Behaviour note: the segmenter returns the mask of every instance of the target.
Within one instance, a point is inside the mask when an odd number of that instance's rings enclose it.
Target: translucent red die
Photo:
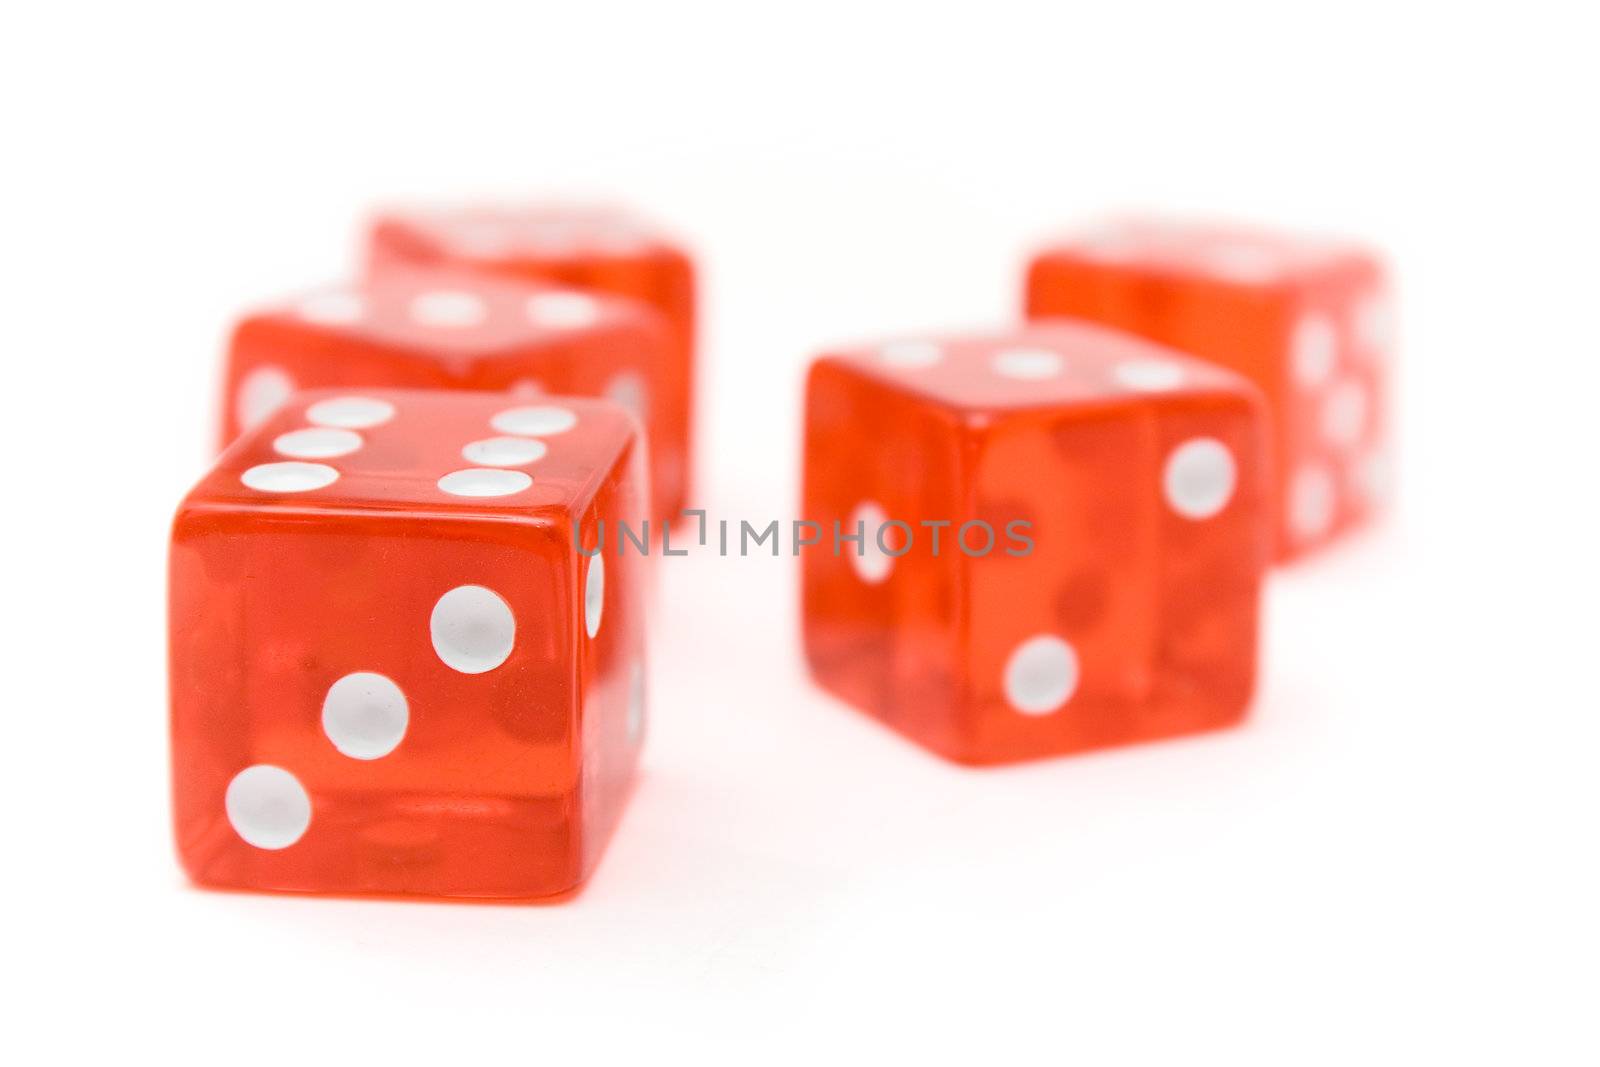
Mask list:
[[[246,316],[236,325],[229,348],[224,378],[223,444],[257,424],[296,389],[392,387],[506,391],[522,397],[550,393],[636,401],[662,385],[663,364],[675,342],[660,315],[641,303],[570,288],[489,278],[463,270],[395,269],[356,284],[326,288]],[[658,497],[653,510],[657,518],[674,516],[677,507]],[[652,436],[652,463],[672,450],[657,451]]]
[[[1300,556],[1358,525],[1382,503],[1389,488],[1390,464],[1385,431],[1388,367],[1393,345],[1393,312],[1389,287],[1378,257],[1362,248],[1238,227],[1130,220],[1059,241],[1036,255],[1028,270],[1026,304],[1029,317],[1068,316],[1109,324],[1236,370],[1254,381],[1266,394],[1272,416],[1275,463],[1275,543],[1280,558]]]
[[[641,740],[645,704],[641,558],[599,549],[602,524],[639,526],[648,480],[635,420],[609,402],[561,397],[523,401],[488,393],[376,390],[302,392],[227,450],[179,507],[173,528],[170,561],[171,738],[176,839],[183,866],[201,884],[248,889],[444,897],[531,898],[565,894],[590,873],[623,809]]]
[[[695,273],[691,255],[660,230],[628,211],[603,205],[527,204],[384,212],[373,219],[368,246],[369,272],[380,277],[392,268],[419,264],[457,266],[517,279],[558,283],[632,298],[655,307],[669,322],[674,344],[654,362],[651,374],[638,380],[616,382],[607,395],[639,411],[650,430],[653,475],[663,514],[674,517],[683,506],[692,465],[691,448],[696,316]]]
[[[968,763],[998,763],[1156,738],[1233,724],[1245,714],[1254,683],[1259,588],[1268,538],[1266,441],[1260,393],[1245,380],[1224,369],[1098,326],[1060,322],[1001,335],[906,340],[826,354],[810,368],[806,399],[804,516],[812,524],[803,554],[803,631],[810,668],[824,687],[941,755]]]

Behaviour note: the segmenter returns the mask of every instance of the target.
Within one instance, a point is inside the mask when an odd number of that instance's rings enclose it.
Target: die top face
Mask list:
[[[492,516],[512,521],[554,521],[581,511],[595,493],[599,480],[637,437],[637,425],[621,407],[605,401],[567,397],[513,397],[494,393],[384,389],[354,391],[328,389],[300,392],[262,424],[232,445],[188,496],[184,507],[236,513],[285,510],[422,514],[444,518]],[[635,524],[645,516],[624,516]]]
[[[659,332],[654,312],[635,301],[549,284],[488,278],[448,268],[398,268],[350,285],[326,287],[254,314],[241,323],[241,334],[270,325],[302,333],[379,346],[395,353],[448,362],[523,355],[530,349],[555,347],[599,335]]]
[[[1149,218],[1130,218],[1109,222],[1059,239],[1040,251],[1039,259],[1087,262],[1099,269],[1236,286],[1276,288],[1310,284],[1340,275],[1377,275],[1381,270],[1372,254],[1352,243],[1239,225]]]
[[[421,209],[380,214],[373,227],[382,239],[400,241],[418,252],[442,258],[470,261],[568,260],[591,259],[621,260],[682,255],[664,233],[633,213],[610,205],[548,203],[544,204],[489,204],[453,209]]]
[[[1253,395],[1253,388],[1235,373],[1127,334],[1085,322],[1055,320],[997,334],[925,338],[905,338],[840,351],[823,359],[889,387],[916,395],[961,418],[1002,416],[1009,413],[1139,406],[1161,396]]]

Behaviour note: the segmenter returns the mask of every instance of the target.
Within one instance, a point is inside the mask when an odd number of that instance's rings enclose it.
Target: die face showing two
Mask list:
[[[1311,551],[1364,521],[1385,499],[1390,474],[1385,429],[1388,369],[1393,343],[1392,301],[1381,264],[1362,249],[1225,227],[1130,221],[1057,243],[1034,258],[1028,271],[1026,304],[1029,317],[1064,315],[1105,323],[1234,369],[1257,382],[1269,400],[1274,441],[1276,553],[1285,560]]]
[[[804,513],[825,531],[803,558],[804,634],[812,671],[827,688],[936,752],[964,763],[999,763],[1161,737],[1236,723],[1247,708],[1254,681],[1259,582],[1266,552],[1268,506],[1265,429],[1259,392],[1232,373],[1101,327],[1058,323],[1000,336],[898,342],[826,356],[814,363],[807,389]],[[834,522],[848,536],[862,522],[868,551],[834,550]],[[872,529],[886,520],[902,521],[878,545]]]
[[[596,397],[609,395],[640,401],[662,385],[662,365],[674,342],[659,315],[638,303],[569,288],[496,280],[460,270],[396,269],[354,285],[328,288],[246,317],[236,327],[229,347],[224,388],[223,444],[260,423],[296,389],[335,387],[363,390],[373,387],[500,391],[524,398],[546,393]],[[653,515],[668,516],[666,501],[657,500]]]
[[[356,397],[328,390],[303,393],[229,449],[183,503],[175,520],[170,563],[171,716],[176,834],[181,860],[196,882],[227,887],[351,894],[534,898],[570,891],[591,871],[626,799],[643,731],[642,559],[606,551],[592,557],[601,522],[637,524],[644,511],[647,478],[634,420],[612,404],[559,397],[526,404],[494,394],[368,390]]]
[[[368,270],[375,277],[414,265],[451,266],[517,279],[554,283],[626,297],[654,307],[668,321],[673,343],[644,383],[621,383],[607,395],[639,411],[651,432],[653,477],[664,515],[674,516],[683,508],[692,461],[691,447],[696,319],[695,271],[689,254],[658,231],[625,211],[599,206],[565,205],[528,205],[386,212],[373,220],[368,241]]]

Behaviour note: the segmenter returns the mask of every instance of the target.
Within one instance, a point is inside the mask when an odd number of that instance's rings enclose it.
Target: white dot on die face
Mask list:
[[[525,490],[532,485],[532,478],[524,472],[503,469],[471,468],[449,473],[440,478],[437,483],[439,489],[450,495],[477,498],[506,496]]]
[[[882,551],[877,544],[877,536],[880,529],[887,520],[887,515],[881,507],[873,501],[859,503],[848,518],[845,531],[853,536],[859,526],[862,534],[862,542],[858,551],[852,551],[853,545],[842,546],[841,551],[845,551],[856,574],[863,581],[869,584],[878,584],[886,580],[893,568],[894,557]]]
[[[255,465],[242,473],[241,482],[247,487],[263,492],[288,493],[309,491],[325,487],[335,482],[339,478],[338,470],[324,464],[294,461],[286,461]]]
[[[1004,671],[1003,682],[1007,701],[1016,710],[1027,715],[1044,715],[1056,711],[1069,700],[1077,688],[1079,677],[1078,659],[1073,647],[1057,636],[1045,634],[1033,637],[1019,645],[1008,658]]]
[[[376,759],[391,753],[404,737],[409,720],[409,706],[403,691],[388,677],[374,672],[357,672],[343,676],[329,688],[322,705],[322,726],[326,735],[338,751],[349,757],[362,760]]]
[[[376,398],[353,396],[345,396],[319,401],[308,408],[305,416],[308,421],[318,426],[343,429],[366,429],[385,423],[395,416],[394,404]]]
[[[1209,518],[1222,511],[1232,497],[1237,482],[1237,470],[1233,455],[1225,445],[1212,438],[1202,437],[1188,440],[1172,451],[1166,462],[1163,474],[1163,492],[1168,505],[1177,513],[1185,518],[1197,520]]]
[[[1336,335],[1332,324],[1327,317],[1319,314],[1310,314],[1301,319],[1295,328],[1291,350],[1291,365],[1295,380],[1305,388],[1317,388],[1327,381],[1333,370],[1336,360]]]
[[[597,554],[589,560],[585,582],[584,612],[586,632],[591,639],[595,637],[601,625],[605,596],[605,568],[603,555]]]
[[[573,329],[590,325],[599,319],[600,305],[594,298],[578,292],[562,291],[536,294],[528,299],[526,307],[527,314],[535,324],[554,329]]]
[[[1370,355],[1381,358],[1389,354],[1393,347],[1395,339],[1395,315],[1392,302],[1386,293],[1376,292],[1365,297],[1358,306],[1355,319],[1357,334],[1364,351]]]
[[[1326,397],[1321,408],[1321,421],[1324,437],[1335,446],[1348,449],[1356,445],[1364,435],[1367,423],[1368,403],[1366,390],[1358,381],[1346,380],[1335,386]]]
[[[577,416],[568,409],[550,405],[536,405],[510,409],[499,413],[490,420],[493,428],[507,434],[538,437],[559,434],[571,429],[577,422]]]
[[[922,340],[903,340],[888,343],[881,346],[878,351],[878,358],[887,365],[910,368],[933,366],[943,359],[943,348],[934,342]]]
[[[991,361],[992,370],[1000,376],[1019,380],[1043,380],[1058,376],[1065,368],[1065,360],[1060,354],[1046,349],[1028,348],[1013,348],[996,353]]]
[[[1335,502],[1335,484],[1332,476],[1326,468],[1319,466],[1302,467],[1295,475],[1290,488],[1289,513],[1290,526],[1301,537],[1310,538],[1317,537],[1327,532],[1333,522]]]
[[[642,736],[646,712],[646,695],[645,674],[642,664],[635,662],[631,669],[627,709],[626,726],[627,737],[630,744],[636,744]]]
[[[358,294],[340,291],[319,294],[300,301],[295,310],[300,318],[306,321],[324,325],[349,325],[360,321],[365,313],[365,302]]]
[[[604,393],[610,399],[626,408],[642,421],[646,418],[647,406],[647,387],[641,375],[633,371],[623,371],[612,378],[605,388]]]
[[[542,458],[548,452],[548,445],[536,439],[506,436],[489,438],[472,442],[463,447],[462,456],[470,462],[487,467],[515,467],[530,464]]]
[[[437,601],[430,618],[430,635],[435,652],[447,666],[461,673],[481,674],[500,666],[510,656],[515,640],[516,621],[509,604],[494,591],[478,585],[464,585],[450,590]]]
[[[233,777],[226,790],[224,803],[227,817],[234,830],[244,841],[257,848],[273,850],[286,848],[298,841],[309,827],[312,811],[309,795],[295,776],[286,770],[272,765],[258,764],[247,768]]]
[[[409,302],[408,309],[411,319],[418,324],[433,328],[458,329],[481,325],[488,318],[488,306],[482,298],[471,292],[456,290],[435,290],[418,294]]]
[[[287,432],[274,439],[273,445],[274,451],[281,455],[305,459],[330,458],[349,454],[361,449],[363,442],[360,435],[350,430],[327,428],[311,428]]]
[[[1186,376],[1183,366],[1168,360],[1149,358],[1123,361],[1115,366],[1112,373],[1115,380],[1126,388],[1142,391],[1167,391],[1177,388],[1184,383]]]
[[[294,383],[285,371],[275,366],[261,366],[255,368],[243,377],[238,387],[235,399],[235,417],[242,429],[249,430],[260,424],[283,404],[294,391]]]
[[[1363,455],[1356,464],[1352,473],[1355,488],[1367,505],[1375,507],[1385,504],[1393,493],[1393,467],[1392,458],[1387,451],[1380,448]]]

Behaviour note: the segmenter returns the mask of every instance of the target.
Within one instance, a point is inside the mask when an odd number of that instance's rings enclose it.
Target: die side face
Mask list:
[[[864,556],[848,541],[835,546],[833,523],[842,523],[841,536],[863,530],[869,539],[883,520],[946,519],[962,510],[961,439],[958,421],[942,410],[839,361],[823,360],[813,367],[807,386],[803,517],[819,525],[818,544],[804,551],[802,578],[804,652],[817,678],[850,704],[871,710],[890,726],[943,752],[961,748],[959,649],[954,619],[960,607],[958,574],[947,530],[940,555],[921,551],[894,558],[867,541]]]
[[[1262,414],[1257,393],[1234,375],[1098,328],[1057,326],[1006,337],[928,341],[928,352],[886,348],[824,358],[813,371],[807,411],[807,516],[826,523],[861,495],[891,495],[901,519],[951,519],[942,556],[933,559],[924,529],[912,551],[868,572],[827,552],[805,556],[806,628],[812,669],[827,687],[943,755],[969,763],[997,763],[1143,740],[1231,724],[1243,716],[1253,688],[1257,605],[1267,514]],[[895,477],[881,461],[846,462],[872,450],[926,457],[921,480],[908,457]],[[856,409],[883,413],[876,422],[851,424],[825,413],[845,404],[828,393],[851,395]],[[949,540],[973,522],[961,545]]]
[[[695,272],[690,256],[647,224],[623,211],[602,207],[536,205],[386,213],[373,220],[368,243],[369,273],[376,276],[417,264],[450,265],[505,277],[589,289],[635,300],[655,308],[668,322],[674,343],[663,356],[647,397],[626,383],[616,389],[612,399],[646,408],[645,422],[652,432],[654,477],[667,514],[675,514],[683,505],[690,467],[696,324]]]
[[[463,389],[506,392],[521,398],[548,393],[612,398],[649,424],[653,398],[672,392],[661,363],[673,344],[659,315],[636,303],[563,287],[491,280],[458,270],[395,270],[357,285],[323,289],[246,318],[236,328],[229,350],[225,380],[223,443],[266,418],[296,389],[338,386]],[[669,450],[659,466],[670,477],[679,477]],[[668,514],[662,501],[655,514]]]
[[[1070,315],[1110,324],[1235,369],[1260,385],[1271,405],[1275,456],[1275,539],[1279,558],[1292,558],[1311,551],[1361,523],[1381,506],[1388,490],[1387,371],[1393,345],[1392,299],[1381,266],[1364,250],[1236,229],[1136,222],[1066,240],[1037,256],[1029,270],[1027,304],[1029,316]]]
[[[645,475],[629,418],[608,405],[562,398],[571,425],[526,443],[544,447],[518,466],[473,469],[460,454],[512,405],[492,395],[374,391],[360,398],[334,393],[301,394],[259,431],[236,443],[184,503],[175,522],[170,571],[170,645],[175,815],[180,856],[197,882],[238,888],[455,897],[541,897],[571,890],[590,871],[622,809],[642,734],[637,688],[644,664],[638,559],[584,557],[573,534],[592,548],[599,527],[640,513]],[[315,459],[286,459],[280,442],[293,452],[338,451]],[[367,423],[357,430],[320,426],[329,420]],[[492,476],[477,480],[448,479],[474,469]],[[590,595],[595,570],[604,572],[597,598]]]

